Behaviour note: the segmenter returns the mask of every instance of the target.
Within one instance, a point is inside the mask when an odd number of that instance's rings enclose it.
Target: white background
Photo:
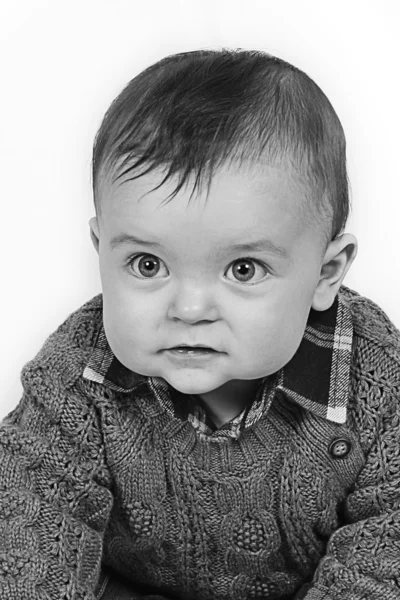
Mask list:
[[[62,3],[51,0],[3,0],[0,6],[0,170],[1,208],[0,261],[1,273],[0,418],[16,405],[21,395],[20,368],[37,353],[47,336],[75,309],[101,291],[96,252],[90,242],[88,220],[94,214],[90,182],[91,144],[106,109],[125,84],[144,68],[170,53],[223,46],[263,49],[295,64],[311,76],[330,98],[344,126],[348,144],[348,161],[352,192],[353,214],[346,228],[359,238],[359,255],[344,283],[377,302],[400,328],[400,233],[399,179],[400,101],[399,93],[400,25],[395,0],[273,0],[166,0],[71,0]]]

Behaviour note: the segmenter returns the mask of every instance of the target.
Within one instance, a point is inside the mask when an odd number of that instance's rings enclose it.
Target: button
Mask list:
[[[349,453],[351,449],[351,443],[347,439],[340,438],[333,440],[329,448],[329,454],[334,458],[342,458],[346,457]]]

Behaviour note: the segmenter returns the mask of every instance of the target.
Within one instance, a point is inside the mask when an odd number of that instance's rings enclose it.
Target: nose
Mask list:
[[[213,299],[213,295],[211,287],[194,283],[187,283],[178,287],[175,291],[168,306],[168,318],[175,320],[180,320],[192,324],[203,321],[215,321],[218,317],[217,308]]]

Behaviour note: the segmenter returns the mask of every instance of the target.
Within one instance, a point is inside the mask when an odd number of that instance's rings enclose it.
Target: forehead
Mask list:
[[[139,233],[158,238],[184,237],[187,241],[207,235],[209,242],[227,239],[230,243],[252,235],[257,236],[269,236],[277,246],[295,237],[307,226],[309,218],[305,216],[308,211],[307,188],[294,171],[282,166],[264,166],[256,167],[221,169],[214,174],[209,191],[206,185],[193,192],[194,179],[189,179],[173,199],[168,197],[175,191],[179,181],[178,177],[169,179],[157,189],[165,177],[165,172],[157,169],[134,180],[129,180],[129,173],[124,179],[112,180],[112,176],[106,174],[98,188],[98,201],[101,207],[102,225],[109,236],[121,233]]]

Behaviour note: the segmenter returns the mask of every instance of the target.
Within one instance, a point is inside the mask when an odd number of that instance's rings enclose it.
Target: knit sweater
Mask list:
[[[353,334],[348,378],[335,388],[338,395],[346,395],[345,419],[319,415],[314,401],[287,394],[280,378],[264,382],[262,411],[235,436],[208,435],[171,411],[150,377],[133,377],[135,384],[127,389],[86,375],[102,326],[102,298],[100,294],[76,311],[50,336],[36,357],[23,368],[21,377],[24,393],[19,405],[0,423],[0,600],[74,600],[160,598],[187,600],[285,600],[301,598],[308,600],[400,600],[400,334],[376,304],[342,286],[339,296],[351,316]]]

